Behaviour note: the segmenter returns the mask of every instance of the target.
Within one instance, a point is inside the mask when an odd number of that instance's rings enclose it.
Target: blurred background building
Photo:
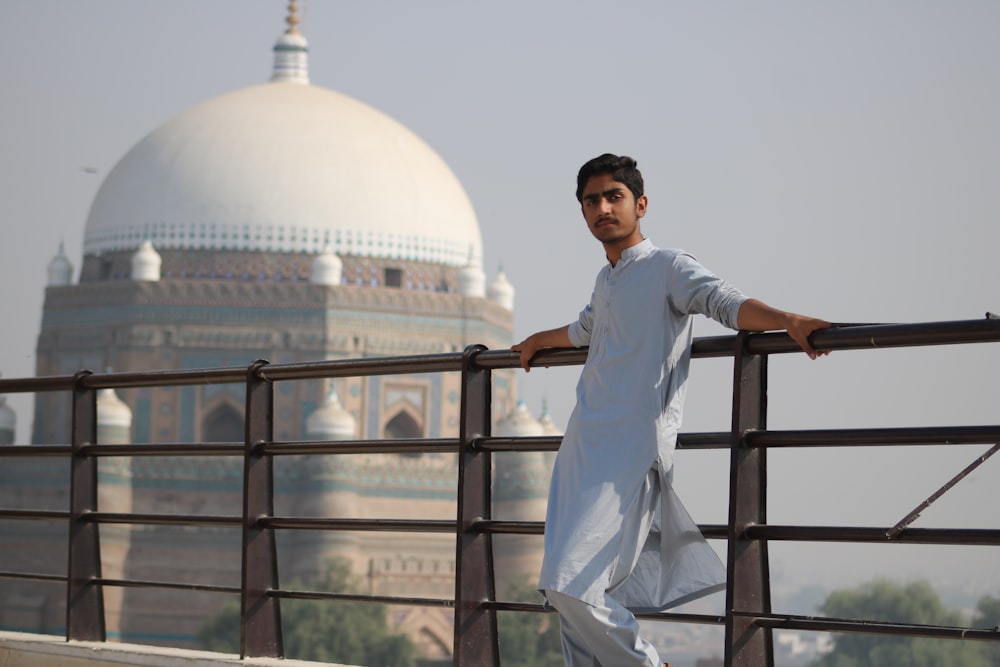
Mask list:
[[[477,217],[459,181],[434,150],[398,122],[361,102],[308,82],[308,48],[292,1],[285,31],[275,43],[272,80],[213,98],[176,116],[139,141],[106,176],[89,211],[80,276],[61,248],[50,264],[37,355],[37,376],[73,374],[80,369],[138,371],[246,366],[258,358],[280,363],[459,351],[471,343],[506,349],[512,344],[514,289],[501,270],[489,279],[482,267],[482,241]],[[458,433],[460,387],[458,374],[428,374],[285,383],[275,387],[275,438],[279,441],[443,437]],[[373,454],[282,459],[276,463],[276,512],[281,515],[342,517],[455,518],[455,456]],[[454,539],[430,534],[293,532],[278,535],[283,582],[321,578],[331,557],[349,561],[354,575],[375,595],[453,596]],[[244,386],[214,386],[103,390],[97,403],[101,443],[242,442]],[[242,463],[219,457],[102,459],[99,504],[101,511],[179,514],[238,514],[241,507]],[[203,584],[239,585],[239,530],[105,525],[101,534],[105,577]],[[107,588],[109,639],[193,647],[199,628],[226,600],[185,591]],[[495,468],[496,517],[543,520],[551,456],[537,453],[498,457]],[[13,460],[0,471],[0,507],[67,508],[68,463]],[[59,573],[64,571],[65,529],[38,522],[14,522],[2,531],[2,570]],[[0,628],[62,633],[65,613],[64,588],[1,582]],[[450,609],[393,609],[390,624],[414,638],[424,658],[447,658],[453,640]],[[525,435],[558,432],[544,414],[538,420],[518,401],[513,371],[494,373],[494,432]],[[39,444],[70,442],[70,396],[53,394],[36,397],[32,442]],[[542,541],[529,536],[497,545],[498,585],[536,575]],[[13,442],[15,416],[0,396],[0,442]]]

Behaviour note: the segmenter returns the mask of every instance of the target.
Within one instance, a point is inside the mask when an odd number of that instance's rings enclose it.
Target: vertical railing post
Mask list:
[[[262,370],[269,362],[259,359],[248,368],[246,392],[244,470],[243,491],[243,526],[241,604],[241,657],[284,657],[279,599],[270,595],[270,591],[278,588],[277,548],[274,530],[259,527],[259,518],[273,516],[274,504],[273,463],[271,456],[262,454],[259,445],[273,441],[274,410],[273,405],[273,384],[263,376]]]
[[[454,662],[455,667],[499,667],[499,655],[496,611],[482,607],[483,600],[496,600],[491,537],[475,530],[475,521],[491,517],[491,460],[489,452],[478,451],[475,446],[475,439],[491,435],[491,374],[489,370],[475,367],[475,355],[486,348],[480,344],[466,347],[463,355],[458,484],[457,524]]]
[[[747,432],[766,429],[767,377],[767,356],[751,355],[746,352],[747,331],[736,337],[734,372],[731,452],[727,595],[727,612],[725,638],[726,666],[771,667],[774,663],[771,629],[757,626],[753,617],[771,611],[768,555],[766,541],[747,539],[746,530],[753,525],[766,523],[766,449],[746,447],[745,436]]]
[[[85,369],[76,374],[72,399],[72,428],[71,441],[72,449],[70,479],[67,601],[66,618],[66,635],[68,640],[91,641],[106,641],[103,589],[97,581],[101,576],[101,560],[98,524],[87,521],[87,514],[97,511],[98,487],[98,463],[96,458],[86,454],[84,448],[97,441],[97,390],[83,388],[82,380],[93,373]]]

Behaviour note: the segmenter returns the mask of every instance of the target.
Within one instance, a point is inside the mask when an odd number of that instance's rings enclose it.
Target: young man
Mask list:
[[[533,334],[514,347],[526,372],[533,356],[543,348],[590,346],[577,388],[577,399],[553,471],[546,521],[545,553],[538,587],[560,615],[564,659],[568,667],[660,667],[657,650],[640,636],[632,609],[662,610],[725,588],[725,569],[672,490],[672,458],[679,428],[692,339],[692,314],[700,313],[736,330],[786,330],[812,359],[818,355],[807,339],[812,332],[829,326],[828,322],[778,310],[745,295],[710,272],[684,251],[656,248],[640,231],[640,222],[648,207],[642,177],[633,158],[604,154],[585,163],[578,173],[576,194],[589,230],[603,246],[608,262],[598,275],[590,303],[570,325]]]

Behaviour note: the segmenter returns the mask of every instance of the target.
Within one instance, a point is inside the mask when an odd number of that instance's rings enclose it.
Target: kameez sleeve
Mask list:
[[[590,344],[593,326],[594,312],[593,305],[596,295],[596,291],[592,294],[590,303],[580,312],[578,320],[571,323],[568,327],[568,335],[571,342],[575,347],[583,347]]]
[[[732,285],[714,274],[702,265],[692,255],[681,253],[675,256],[668,294],[671,307],[683,314],[699,313],[708,317],[731,329],[738,329],[737,319],[740,307],[749,298]]]

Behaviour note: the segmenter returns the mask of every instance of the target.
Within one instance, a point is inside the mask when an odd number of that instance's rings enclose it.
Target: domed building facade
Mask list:
[[[86,225],[79,280],[61,249],[51,263],[37,351],[37,376],[72,374],[83,368],[137,371],[246,366],[258,358],[280,363],[458,351],[473,343],[504,349],[512,344],[514,289],[502,271],[490,282],[482,270],[482,237],[472,205],[454,174],[427,144],[392,118],[349,97],[308,83],[306,39],[297,31],[294,1],[285,33],[277,40],[272,81],[215,97],[176,116],[138,142],[111,170],[95,197]],[[458,431],[460,384],[456,373],[284,382],[276,389],[275,438],[280,441],[454,436]],[[282,515],[417,518],[455,517],[455,456],[374,454],[276,461],[276,511]],[[344,558],[373,594],[452,596],[455,540],[434,535],[305,533],[278,536],[282,582],[320,578],[331,558]],[[231,442],[243,440],[244,386],[214,386],[123,389],[104,397],[98,416],[109,442]],[[242,483],[241,462],[207,457],[172,459],[137,457],[101,469],[102,504],[138,512],[188,514],[239,514]],[[104,555],[106,567],[126,578],[200,584],[232,584],[239,581],[239,530],[138,526],[112,533]],[[109,639],[194,647],[199,628],[220,606],[215,596],[127,587],[108,602]],[[394,610],[391,624],[413,636],[426,659],[447,659],[451,641],[450,610]],[[70,441],[70,401],[66,396],[38,395],[31,438],[37,445]],[[15,612],[23,629],[52,630],[59,602],[37,600],[0,616],[0,626],[8,627]],[[537,456],[538,471],[520,464],[512,473],[530,476],[530,485],[505,478],[505,500],[518,507],[517,489],[529,489],[532,518],[539,512],[538,479],[550,462]],[[494,415],[513,414],[517,401],[514,371],[494,373]],[[51,505],[62,503],[54,474],[35,486],[53,485]],[[516,562],[538,563],[520,544]],[[25,534],[6,538],[45,541],[46,537]]]

